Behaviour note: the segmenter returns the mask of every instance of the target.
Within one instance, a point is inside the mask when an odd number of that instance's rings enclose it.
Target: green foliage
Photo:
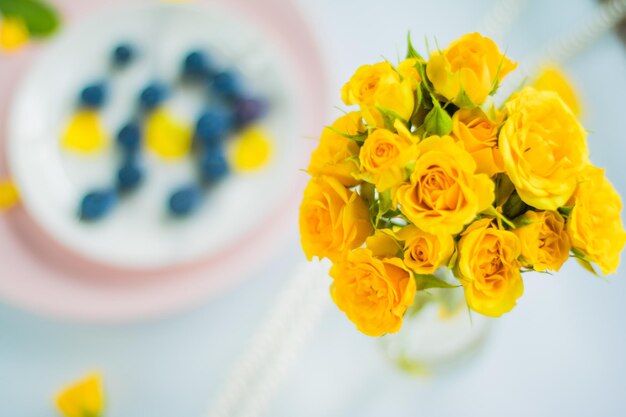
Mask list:
[[[524,203],[518,193],[515,190],[510,196],[502,208],[503,214],[506,217],[510,219],[515,218],[524,213],[530,208],[526,203]]]
[[[361,134],[351,135],[346,133],[339,130],[332,126],[327,126],[326,128],[339,135],[345,138],[355,141],[357,144],[362,145],[365,141],[366,140],[368,135],[367,132],[359,133]]]
[[[420,54],[416,51],[412,44],[410,32],[408,32],[407,37],[407,42],[408,46],[407,47],[407,52],[406,59],[416,58],[419,59],[423,59]]]
[[[21,18],[28,29],[30,36],[35,37],[45,37],[50,35],[56,31],[60,24],[60,19],[58,13],[49,5],[39,0],[0,0],[0,13],[6,16],[18,17]]]
[[[436,99],[433,99],[433,107],[424,120],[424,129],[426,134],[431,135],[440,135],[438,136],[448,135],[452,130],[452,119],[448,113],[444,110]]]
[[[426,274],[414,274],[414,278],[416,282],[417,290],[419,291],[434,288],[457,288],[458,285],[451,284],[440,278],[439,278],[432,274],[424,275]]]

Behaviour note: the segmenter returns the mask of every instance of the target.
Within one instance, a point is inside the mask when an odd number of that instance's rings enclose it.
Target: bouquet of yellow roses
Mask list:
[[[300,229],[302,246],[307,257],[328,258],[333,263],[331,292],[334,302],[363,333],[374,336],[397,332],[418,291],[462,286],[469,309],[494,318],[512,310],[523,291],[522,271],[557,271],[571,255],[592,273],[596,264],[604,274],[615,273],[626,238],[621,219],[621,200],[602,170],[589,163],[586,132],[573,112],[557,93],[525,86],[496,107],[492,98],[504,77],[517,67],[493,41],[474,32],[457,39],[445,49],[431,52],[427,61],[414,48],[409,37],[407,58],[395,66],[387,61],[360,67],[341,91],[343,103],[359,107],[341,117],[323,131],[318,148],[313,152],[308,170],[311,177],[300,208]],[[458,283],[443,279],[435,272],[443,268],[452,272]]]

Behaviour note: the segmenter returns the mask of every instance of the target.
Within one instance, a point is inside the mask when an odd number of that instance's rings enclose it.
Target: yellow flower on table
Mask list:
[[[24,21],[20,17],[10,16],[5,16],[4,18],[0,18],[0,51],[13,52],[21,48],[26,45],[29,39],[29,31]]]
[[[517,65],[506,57],[492,40],[477,33],[471,33],[463,36],[450,44],[445,50],[432,53],[427,64],[426,73],[436,92],[448,100],[463,108],[473,108],[483,103],[489,95],[498,85],[506,75],[515,69]]]
[[[503,118],[501,113],[496,116],[497,120],[493,121],[489,119],[485,113],[479,108],[473,109],[461,109],[455,112],[452,118],[452,131],[451,135],[454,139],[463,144],[463,147],[469,152],[476,163],[478,173],[484,173],[491,177],[495,174],[504,171],[504,166],[502,156],[498,147],[498,130],[502,123]]]
[[[433,274],[439,267],[446,266],[455,249],[455,244],[452,235],[445,233],[440,233],[434,234],[422,231],[413,225],[409,225],[396,232],[396,237],[404,242],[404,262],[407,267],[417,274]]]
[[[622,203],[619,195],[604,175],[604,170],[590,165],[582,174],[576,191],[573,197],[574,206],[567,220],[567,231],[571,239],[572,247],[582,253],[588,261],[596,263],[601,269],[604,274],[615,273],[620,261],[620,255],[626,241],[626,237],[621,218]]]
[[[325,257],[334,261],[342,257],[347,251],[360,246],[373,231],[369,215],[369,210],[364,200],[355,192],[349,190],[334,178],[322,176],[311,179],[304,192],[304,197],[300,207],[299,223],[302,247],[309,261],[316,256],[321,259]]]
[[[0,180],[0,212],[10,209],[18,203],[20,199],[18,190],[15,184],[9,178],[4,180]]]
[[[395,194],[395,202],[399,204],[402,212],[415,226],[424,231],[434,234],[444,233],[457,234],[480,213],[488,208],[494,200],[494,183],[486,174],[476,174],[476,165],[470,154],[448,136],[431,136],[421,141],[417,146],[418,156],[413,173],[410,175],[409,182],[399,186]]]
[[[333,282],[331,286],[331,294],[334,301],[337,305],[357,327],[363,333],[370,336],[378,336],[399,331],[402,325],[403,317],[408,307],[412,305],[416,291],[416,284],[411,273],[405,266],[400,258],[392,257],[375,257],[369,248],[359,248],[347,254],[345,258],[340,260],[333,265],[330,271]]]
[[[381,62],[373,65],[365,65],[360,67],[342,89],[342,100],[347,105],[359,105],[364,118],[369,125],[379,127],[385,127],[383,116],[377,108],[378,107],[394,113],[399,117],[405,120],[409,120],[414,110],[415,100],[415,94],[414,90],[415,80],[408,78],[403,79],[400,73],[388,62]]]
[[[355,141],[345,137],[337,132],[352,136],[362,133],[365,129],[360,112],[351,112],[337,119],[332,125],[333,129],[325,128],[322,133],[319,144],[315,151],[312,153],[308,171],[313,176],[319,176],[323,175],[333,177],[345,186],[350,187],[358,184],[362,181],[357,179],[359,168],[356,159],[359,153],[359,147]]]
[[[470,308],[479,313],[487,316],[498,317],[509,311],[516,305],[516,301],[523,293],[523,286],[518,259],[521,252],[521,247],[519,239],[513,232],[499,229],[493,223],[491,219],[481,219],[471,224],[462,234],[458,246],[458,261],[457,266],[460,280],[464,289],[466,300]]]
[[[561,215],[555,211],[528,211],[520,218],[524,221],[524,225],[513,230],[520,240],[521,244],[521,255],[524,264],[538,271],[545,271],[547,270],[558,271],[569,257],[570,244],[570,240],[565,227],[565,221]]]
[[[101,374],[93,373],[73,384],[66,387],[59,392],[55,399],[55,403],[60,413],[65,417],[99,417],[103,415],[104,405],[104,394]]]
[[[407,165],[417,157],[417,150],[416,146],[417,140],[400,121],[396,120],[395,124],[398,134],[382,128],[373,131],[360,149],[359,158],[364,179],[375,184],[378,191],[383,192],[390,188],[399,184],[405,179]]]
[[[514,185],[520,197],[526,203],[541,210],[555,210],[567,202],[576,188],[579,175],[588,163],[588,153],[586,141],[586,133],[575,116],[556,93],[537,90],[531,87],[526,87],[510,99],[505,105],[507,116],[499,135],[499,147],[503,158],[505,170]]]

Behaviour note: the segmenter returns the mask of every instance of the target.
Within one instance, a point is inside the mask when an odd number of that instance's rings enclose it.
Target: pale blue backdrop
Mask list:
[[[270,415],[278,417],[315,416],[347,417],[414,416],[626,416],[626,275],[624,267],[608,283],[582,272],[573,262],[555,276],[536,275],[526,278],[526,292],[515,311],[498,321],[483,353],[468,367],[436,380],[414,380],[398,373],[386,363],[376,342],[359,334],[334,307],[327,310],[322,321],[272,405]],[[162,320],[127,325],[91,326],[54,322],[0,303],[0,417],[47,417],[56,415],[50,404],[53,393],[61,385],[94,368],[104,372],[110,402],[109,417],[198,417],[206,414],[209,401],[237,359],[275,294],[288,278],[293,265],[302,260],[295,233],[280,257],[263,266],[248,282],[211,303]],[[328,90],[338,105],[338,90],[358,64],[379,60],[382,55],[392,60],[404,52],[404,39],[409,28],[418,44],[424,35],[436,36],[442,46],[458,35],[476,29],[492,1],[414,0],[380,1],[298,0],[323,48],[330,79]],[[593,162],[604,167],[622,195],[626,197],[626,110],[626,51],[614,36],[605,36],[565,67],[580,89],[586,110],[584,124],[590,130],[589,143]],[[548,40],[576,27],[597,5],[590,0],[553,1],[529,0],[526,9],[501,42],[515,60],[529,57]]]

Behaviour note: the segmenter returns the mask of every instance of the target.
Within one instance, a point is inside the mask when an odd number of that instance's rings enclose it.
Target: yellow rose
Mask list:
[[[312,178],[305,190],[303,201],[300,207],[299,223],[302,247],[309,261],[315,256],[321,259],[325,257],[334,260],[343,256],[345,252],[362,245],[366,238],[373,230],[370,220],[368,207],[358,194],[347,189],[334,178],[321,176]]]
[[[626,234],[622,225],[621,216],[622,203],[619,195],[604,175],[604,170],[590,165],[584,172],[573,198],[574,206],[567,220],[567,231],[571,239],[572,247],[583,253],[588,260],[597,264],[604,274],[615,273],[620,261],[620,254],[626,241]]]
[[[578,176],[588,162],[588,152],[586,142],[586,133],[574,115],[555,92],[539,91],[531,87],[526,87],[514,96],[505,104],[507,118],[499,134],[499,146],[503,157],[505,170],[523,201],[533,207],[544,210],[555,210],[566,203],[576,188]]]
[[[456,144],[450,136],[432,136],[421,141],[418,145],[418,157],[408,183],[399,186],[395,194],[394,201],[399,204],[402,212],[415,226],[424,231],[435,234],[443,233],[450,234],[457,234],[480,213],[488,208],[494,200],[494,185],[487,175],[475,173],[476,165],[469,153]]]
[[[477,33],[472,33],[463,36],[448,46],[445,50],[431,54],[426,70],[427,75],[437,93],[461,107],[472,108],[483,103],[488,96],[497,86],[507,74],[516,68],[517,64],[512,62],[502,53],[491,39],[484,37]]]
[[[312,154],[308,171],[313,176],[318,176],[325,175],[336,179],[345,186],[350,187],[358,185],[361,181],[356,178],[359,171],[357,162],[353,159],[358,156],[359,151],[359,147],[355,141],[342,136],[331,129],[325,128],[321,136],[320,142],[317,148]],[[365,131],[360,112],[351,112],[341,117],[334,122],[332,127],[338,131],[350,135],[356,135]]]
[[[470,308],[483,315],[494,317],[498,317],[509,311],[516,305],[516,301],[523,293],[523,286],[518,259],[521,250],[519,240],[513,232],[497,229],[490,219],[481,219],[470,225],[463,233],[458,245],[458,271],[460,280],[464,288],[466,300]]]
[[[404,180],[406,170],[408,163],[416,158],[416,145],[417,139],[412,136],[408,130],[400,121],[396,121],[395,125],[398,132],[397,134],[385,129],[380,128],[375,130],[368,136],[360,150],[359,158],[364,179],[375,184],[378,190],[382,192],[400,183]]]
[[[454,250],[455,246],[452,235],[443,233],[433,234],[422,231],[413,225],[409,225],[398,231],[396,235],[400,240],[404,241],[404,262],[407,267],[417,274],[432,274],[440,267],[447,265]]]
[[[370,336],[380,336],[387,333],[393,333],[400,330],[404,314],[408,307],[412,305],[416,291],[416,284],[411,273],[404,265],[400,258],[386,258],[374,257],[368,248],[360,248],[348,253],[346,257],[333,265],[330,271],[333,282],[331,288],[331,293],[335,303],[357,327],[363,333]]]
[[[538,90],[552,91],[557,93],[565,103],[572,111],[576,116],[580,116],[581,112],[581,104],[577,93],[573,85],[562,71],[556,67],[548,67],[543,69],[532,85],[532,86]]]
[[[412,79],[403,80],[401,74],[395,70],[389,62],[381,62],[376,64],[361,66],[347,83],[342,87],[342,100],[347,105],[355,104],[360,106],[363,116],[368,124],[372,126],[384,127],[384,120],[376,106],[393,112],[406,121],[410,119],[414,109],[414,90],[412,86]]]
[[[518,237],[521,243],[521,252],[522,260],[526,266],[531,267],[537,271],[545,271],[547,270],[558,271],[569,256],[570,244],[570,240],[565,228],[565,222],[562,216],[558,212],[552,211],[527,211],[522,218],[526,224],[518,228],[513,231]]]
[[[504,166],[501,153],[498,147],[498,130],[502,122],[502,117],[498,117],[497,121],[491,121],[479,107],[474,109],[460,109],[452,116],[452,131],[451,135],[454,139],[463,144],[463,147],[469,152],[476,163],[477,169],[477,173],[484,173],[491,177],[495,174],[504,171]]]

